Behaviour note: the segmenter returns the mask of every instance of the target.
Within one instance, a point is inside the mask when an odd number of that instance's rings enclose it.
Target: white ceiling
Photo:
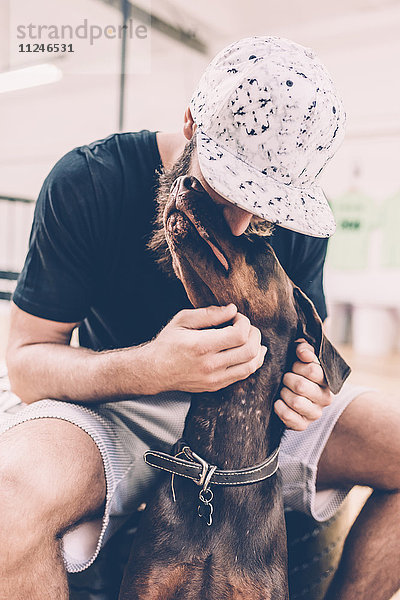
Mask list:
[[[294,32],[299,36],[303,35],[320,41],[329,40],[330,36],[339,32],[353,39],[358,36],[358,32],[369,29],[372,33],[370,40],[374,42],[387,37],[399,39],[400,5],[399,0],[338,0],[332,1],[310,0],[250,0],[246,2],[235,0],[205,0],[188,2],[187,0],[152,0],[152,10],[178,26],[194,31],[199,36],[206,39],[214,54],[214,46],[223,46],[227,42],[248,35],[274,34],[290,36]],[[137,0],[138,5],[145,0]]]

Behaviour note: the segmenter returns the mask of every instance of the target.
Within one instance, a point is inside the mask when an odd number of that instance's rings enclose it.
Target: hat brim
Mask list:
[[[196,135],[198,158],[201,171],[208,184],[220,195],[234,204],[247,211],[266,220],[285,228],[310,236],[324,238],[330,237],[335,231],[336,227],[334,217],[323,191],[319,186],[315,186],[307,188],[296,188],[277,182],[272,178],[253,168],[236,156],[224,149],[198,128]]]

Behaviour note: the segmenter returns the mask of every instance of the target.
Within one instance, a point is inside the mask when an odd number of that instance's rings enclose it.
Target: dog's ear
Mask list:
[[[298,327],[298,337],[303,337],[313,346],[320,362],[325,375],[326,380],[331,391],[335,394],[339,393],[340,389],[352,370],[324,334],[321,320],[312,302],[298,287],[294,286],[293,293],[299,320]]]

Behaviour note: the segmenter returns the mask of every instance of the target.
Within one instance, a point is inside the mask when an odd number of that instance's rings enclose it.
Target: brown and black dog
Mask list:
[[[289,370],[294,361],[294,340],[305,337],[315,348],[331,390],[338,393],[350,369],[323,334],[321,322],[311,302],[287,277],[266,238],[233,237],[219,209],[194,177],[181,177],[176,180],[164,213],[165,234],[173,260],[173,267],[194,307],[234,303],[262,333],[262,340],[268,349],[263,366],[248,378],[216,392],[194,394],[186,420],[183,437],[187,446],[210,465],[215,465],[221,470],[237,470],[261,464],[279,445],[284,426],[273,413],[273,403],[279,397],[282,375]],[[213,493],[212,508],[199,506],[199,487],[185,477],[175,476],[171,490],[171,476],[164,473],[165,479],[145,512],[133,545],[121,588],[120,600],[281,600],[288,599],[286,543],[283,507],[279,474],[247,485],[209,485]]]

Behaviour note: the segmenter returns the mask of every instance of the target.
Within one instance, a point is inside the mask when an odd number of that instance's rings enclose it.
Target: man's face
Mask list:
[[[158,262],[165,272],[169,274],[173,274],[171,255],[168,249],[165,237],[163,219],[164,210],[170,196],[170,189],[176,178],[185,175],[191,175],[197,178],[212,199],[221,209],[228,226],[234,236],[239,236],[245,232],[250,222],[262,221],[263,220],[236,206],[212,189],[205,180],[201,172],[198,161],[197,152],[195,148],[190,148],[188,144],[179,159],[173,164],[171,168],[161,172],[159,177],[158,188],[156,197],[157,209],[155,224],[149,243],[149,247],[158,257]]]
[[[200,169],[197,153],[197,149],[193,153],[191,163],[190,174],[197,178],[214,202],[222,206],[222,211],[225,219],[231,231],[234,236],[239,236],[245,232],[250,222],[255,222],[261,219],[248,212],[232,203],[219,194],[212,188],[208,184],[204,178]]]

